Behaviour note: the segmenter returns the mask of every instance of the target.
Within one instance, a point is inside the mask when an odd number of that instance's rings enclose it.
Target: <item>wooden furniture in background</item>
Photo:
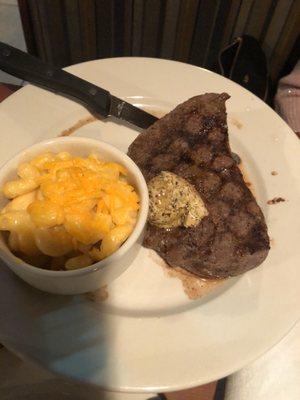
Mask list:
[[[243,34],[249,34],[258,39],[262,45],[269,62],[271,77],[276,80],[299,34],[300,18],[300,0],[295,0],[18,0],[28,51],[60,67],[92,59],[121,56],[141,56],[167,58],[190,63],[217,71],[218,52],[236,37]]]

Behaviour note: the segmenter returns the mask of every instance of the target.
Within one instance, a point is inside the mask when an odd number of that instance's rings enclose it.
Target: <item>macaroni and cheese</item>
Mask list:
[[[85,267],[103,259],[116,251],[132,232],[136,223],[139,206],[139,197],[134,188],[128,182],[126,169],[118,163],[102,161],[94,153],[85,158],[72,156],[67,152],[61,152],[56,154],[52,153],[41,154],[29,162],[20,164],[17,171],[18,179],[6,182],[3,187],[3,193],[10,201],[2,210],[0,214],[0,230],[8,232],[8,245],[12,252],[32,265],[55,270],[70,270]]]

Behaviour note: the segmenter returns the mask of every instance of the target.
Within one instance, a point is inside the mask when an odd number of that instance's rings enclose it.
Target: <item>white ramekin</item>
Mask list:
[[[59,294],[79,294],[95,290],[111,282],[124,272],[130,265],[140,249],[148,213],[148,192],[146,183],[141,172],[134,162],[124,153],[112,146],[97,140],[78,137],[66,137],[64,138],[55,138],[38,143],[26,149],[2,166],[0,170],[0,189],[6,181],[17,178],[16,170],[19,164],[30,160],[37,155],[48,151],[55,152],[67,151],[76,156],[86,156],[93,152],[97,154],[104,160],[117,162],[126,167],[129,173],[129,181],[136,189],[140,197],[140,208],[136,225],[131,235],[117,251],[105,259],[90,266],[80,269],[69,271],[53,271],[35,267],[14,256],[5,242],[4,235],[0,234],[0,257],[12,271],[29,284],[43,291]],[[9,201],[0,193],[0,209]]]

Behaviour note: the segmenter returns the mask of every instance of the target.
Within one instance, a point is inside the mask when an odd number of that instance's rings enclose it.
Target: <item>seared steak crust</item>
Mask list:
[[[128,154],[140,168],[147,182],[162,171],[170,171],[184,178],[194,185],[204,202],[209,214],[194,228],[179,227],[167,230],[148,224],[144,245],[154,250],[171,266],[180,266],[199,276],[209,278],[223,278],[240,274],[261,264],[268,254],[269,248],[269,240],[264,217],[252,194],[244,182],[242,175],[231,155],[228,137],[225,102],[229,97],[226,93],[220,94],[211,93],[194,97],[180,105],[141,134],[137,138],[130,146]]]

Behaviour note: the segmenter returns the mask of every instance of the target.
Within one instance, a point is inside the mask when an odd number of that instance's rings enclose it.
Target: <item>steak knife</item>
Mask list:
[[[0,41],[0,69],[12,75],[37,85],[51,91],[74,100],[78,102],[88,109],[91,113],[105,117],[113,116],[119,119],[124,120],[143,129],[147,128],[153,124],[158,118],[140,109],[125,101],[110,94],[110,92],[76,76],[42,61],[39,59]]]

